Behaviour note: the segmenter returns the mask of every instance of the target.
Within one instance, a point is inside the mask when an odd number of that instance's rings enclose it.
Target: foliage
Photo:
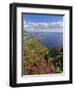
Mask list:
[[[63,55],[63,49],[61,48],[48,48],[42,45],[42,43],[41,43],[39,38],[34,36],[35,37],[29,37],[28,35],[26,36],[25,36],[23,45],[24,55],[23,65],[24,67],[24,73],[25,75],[40,74],[46,74],[59,73],[63,72],[63,57],[62,59]]]

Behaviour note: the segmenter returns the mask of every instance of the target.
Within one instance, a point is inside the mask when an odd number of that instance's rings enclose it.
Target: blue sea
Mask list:
[[[63,33],[61,32],[28,32],[29,36],[35,36],[40,38],[41,43],[45,46],[49,48],[53,48],[58,47],[63,48]]]

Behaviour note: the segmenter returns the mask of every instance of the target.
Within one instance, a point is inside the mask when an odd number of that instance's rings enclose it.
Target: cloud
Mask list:
[[[43,31],[41,32],[47,32],[45,31],[50,32],[63,32],[63,21],[59,20],[60,21],[50,22],[26,22],[24,19],[24,30],[26,31],[30,31],[37,32],[35,31],[39,32]]]

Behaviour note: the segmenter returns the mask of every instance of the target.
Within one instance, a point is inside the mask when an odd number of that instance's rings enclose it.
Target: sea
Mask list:
[[[34,36],[38,37],[43,45],[48,48],[57,48],[55,47],[59,48],[63,48],[63,32],[27,32],[29,36]]]

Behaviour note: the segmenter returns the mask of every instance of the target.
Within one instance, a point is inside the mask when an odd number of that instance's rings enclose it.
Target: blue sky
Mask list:
[[[43,31],[52,32],[63,32],[63,16],[57,15],[38,15],[34,14],[36,15],[32,14],[23,14],[23,20],[24,26],[24,30],[31,31],[41,31],[45,32]]]
[[[63,16],[53,15],[45,15],[47,16],[43,15],[31,15],[27,14],[29,15],[24,14],[23,17],[26,22],[50,22],[62,20],[61,21],[63,20]]]

